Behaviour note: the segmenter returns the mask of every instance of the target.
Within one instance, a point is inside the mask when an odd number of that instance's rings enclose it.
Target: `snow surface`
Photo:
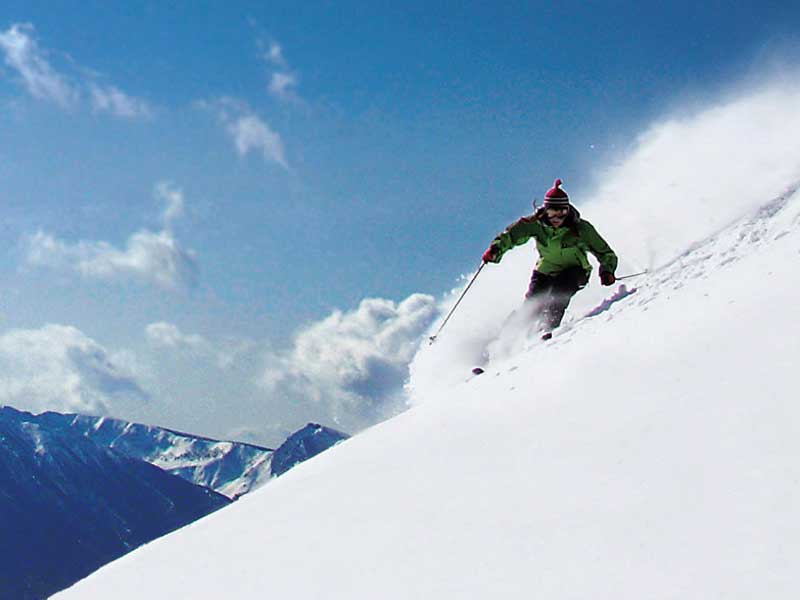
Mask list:
[[[596,203],[580,208],[624,257],[620,271],[650,267],[650,274],[625,283],[636,292],[608,306],[602,301],[619,290],[590,287],[575,300],[564,328],[546,343],[510,330],[497,337],[505,316],[519,304],[533,258],[531,248],[514,250],[499,266],[489,265],[435,345],[422,347],[412,366],[409,392],[414,408],[329,450],[227,508],[128,555],[61,594],[57,598],[344,598],[520,598],[709,599],[796,598],[800,587],[800,417],[795,374],[800,358],[797,324],[800,283],[800,151],[799,92],[784,83],[652,127],[626,161],[609,170]],[[606,202],[604,190],[633,190]],[[470,378],[470,368],[479,361],[487,371]]]

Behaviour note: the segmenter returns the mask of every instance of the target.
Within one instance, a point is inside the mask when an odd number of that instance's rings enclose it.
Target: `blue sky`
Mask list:
[[[778,62],[796,62],[799,7],[795,2],[623,3],[453,3],[137,2],[10,1],[0,7],[0,157],[3,300],[0,319],[0,373],[20,372],[20,347],[39,347],[47,376],[26,365],[27,381],[0,385],[0,401],[31,409],[96,410],[217,435],[236,433],[262,440],[311,419],[353,430],[385,410],[363,399],[396,385],[414,343],[436,315],[435,301],[478,263],[486,243],[561,176],[579,206],[581,193],[634,143],[642,128],[665,112],[712,97]],[[388,337],[345,367],[320,354],[349,355],[336,341],[354,331],[359,340]],[[270,363],[295,378],[278,394],[263,381],[276,381]],[[340,386],[348,392],[330,402],[324,390]],[[303,346],[302,330],[319,342]],[[307,367],[317,358],[329,371]],[[605,215],[592,215],[600,229]]]

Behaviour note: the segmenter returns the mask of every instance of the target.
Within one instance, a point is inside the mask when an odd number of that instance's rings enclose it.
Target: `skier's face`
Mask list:
[[[546,215],[549,222],[553,227],[558,227],[562,226],[567,216],[569,208],[546,208]]]

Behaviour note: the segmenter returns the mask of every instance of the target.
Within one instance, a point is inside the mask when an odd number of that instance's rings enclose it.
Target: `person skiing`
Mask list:
[[[602,285],[609,286],[616,282],[615,273],[618,262],[616,254],[588,221],[582,219],[577,209],[570,204],[568,194],[561,188],[562,180],[556,179],[552,188],[545,193],[543,205],[531,215],[523,217],[509,226],[492,241],[482,258],[484,263],[499,263],[505,253],[513,247],[524,244],[532,238],[536,240],[539,259],[535,266],[525,298],[526,302],[532,302],[531,307],[538,321],[539,330],[547,332],[541,337],[548,340],[553,329],[558,327],[573,296],[587,285],[592,269],[587,257],[587,252],[591,252],[600,263],[599,275]]]

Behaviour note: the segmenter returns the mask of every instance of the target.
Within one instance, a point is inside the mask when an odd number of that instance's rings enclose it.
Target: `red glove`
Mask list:
[[[601,271],[600,274],[600,279],[603,286],[609,286],[615,284],[616,280],[614,273],[607,271]]]
[[[484,253],[482,257],[483,262],[486,263],[491,262],[495,263],[499,262],[500,258],[500,254],[497,247],[494,245],[490,245],[488,249]]]

